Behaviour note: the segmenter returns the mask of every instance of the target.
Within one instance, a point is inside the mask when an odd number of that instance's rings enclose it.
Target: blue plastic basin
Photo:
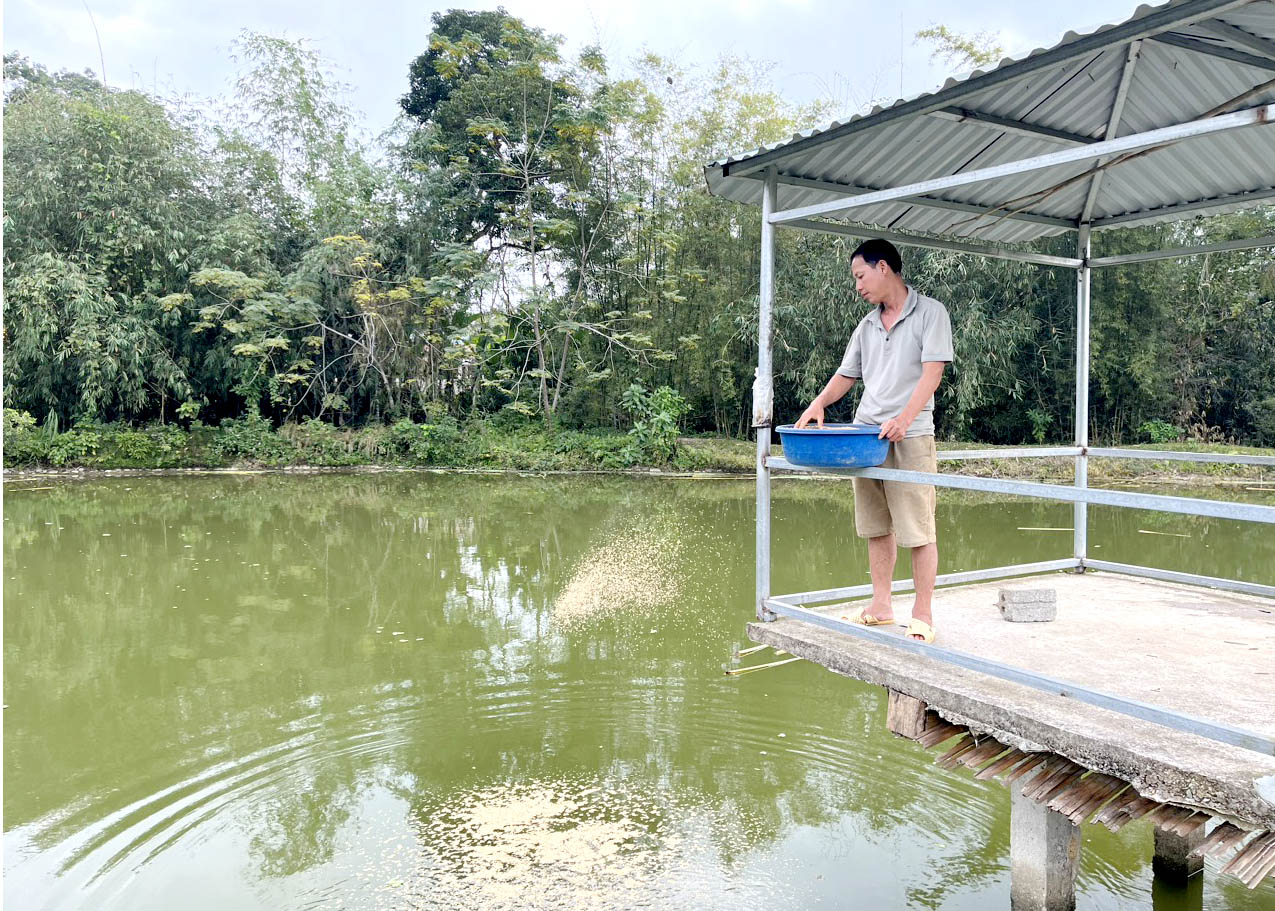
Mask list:
[[[812,426],[799,430],[793,425],[786,425],[776,428],[782,440],[783,455],[792,464],[810,467],[835,468],[858,468],[879,466],[887,457],[889,440],[878,438],[881,426],[861,423],[827,423],[822,429]]]

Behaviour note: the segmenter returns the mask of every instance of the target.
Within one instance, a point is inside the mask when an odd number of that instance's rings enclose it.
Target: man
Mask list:
[[[930,472],[937,472],[932,399],[940,383],[945,365],[953,359],[950,319],[944,305],[906,285],[902,277],[902,260],[896,248],[886,240],[872,239],[861,244],[852,254],[851,265],[858,293],[874,307],[855,328],[840,367],[797,422],[799,430],[814,422],[822,428],[825,408],[841,399],[861,377],[865,387],[854,421],[881,425],[879,437],[891,441],[883,467]],[[916,598],[906,636],[932,644],[935,635],[931,604],[938,564],[935,519],[935,490],[933,486],[855,477],[854,482],[856,533],[868,541],[873,596],[870,606],[853,611],[846,619],[869,626],[892,624],[891,584],[898,546],[910,548]]]

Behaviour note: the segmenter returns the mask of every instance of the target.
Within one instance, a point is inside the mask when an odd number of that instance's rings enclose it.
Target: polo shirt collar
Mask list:
[[[908,285],[908,292],[903,309],[898,321],[902,321],[905,318],[916,308],[918,301],[918,293],[912,286]],[[883,328],[882,317],[882,313],[884,309],[884,304],[875,306],[869,314],[869,318],[879,326]]]

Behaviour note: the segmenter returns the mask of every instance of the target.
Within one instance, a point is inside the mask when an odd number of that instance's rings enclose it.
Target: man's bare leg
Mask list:
[[[932,597],[937,573],[938,557],[936,542],[911,549],[912,574],[915,593],[915,601],[912,613],[913,617],[933,626],[932,607]]]
[[[887,621],[892,618],[891,587],[896,559],[896,543],[893,533],[887,535],[868,539],[869,562],[873,593],[872,603],[866,614],[880,621]]]

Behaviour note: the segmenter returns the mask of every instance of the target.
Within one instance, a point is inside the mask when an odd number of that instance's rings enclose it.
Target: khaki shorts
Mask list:
[[[856,529],[859,537],[872,538],[895,534],[897,546],[917,547],[936,542],[935,508],[936,495],[934,486],[857,477],[853,479]],[[908,438],[890,444],[887,456],[881,467],[936,473],[937,469],[935,438],[931,435]]]

